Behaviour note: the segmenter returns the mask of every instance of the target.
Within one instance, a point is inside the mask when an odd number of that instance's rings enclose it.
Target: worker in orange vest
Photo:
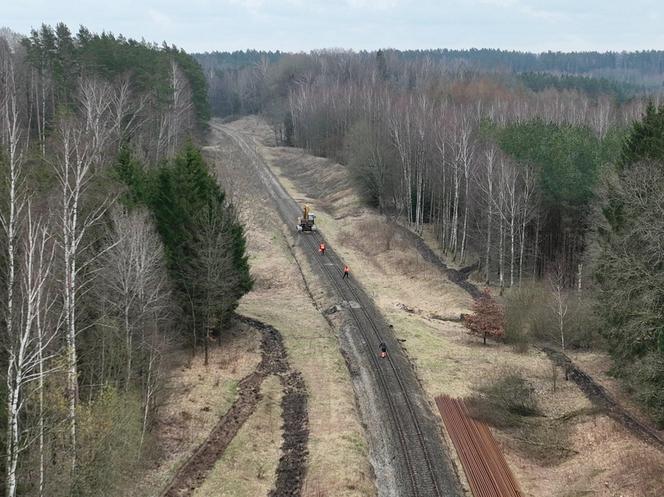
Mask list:
[[[349,269],[348,265],[344,265],[343,273],[343,277],[341,278],[348,278],[349,276]]]
[[[387,347],[385,343],[383,342],[382,342],[379,347],[380,347],[380,357],[382,358],[386,358],[387,356]]]
[[[325,254],[325,250],[326,248],[324,243],[320,243],[319,250],[321,253],[321,255],[323,255]]]

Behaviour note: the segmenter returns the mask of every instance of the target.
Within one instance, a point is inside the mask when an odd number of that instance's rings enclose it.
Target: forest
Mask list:
[[[382,49],[376,52],[319,51],[306,54],[245,53],[197,55],[209,78],[211,110],[217,115],[226,116],[260,112],[273,124],[278,144],[296,146],[344,164],[362,189],[365,202],[420,234],[431,233],[450,262],[459,266],[477,264],[479,283],[495,288],[506,306],[506,341],[524,341],[523,330],[566,348],[597,347],[612,352],[616,366],[613,371],[661,425],[664,421],[664,317],[661,313],[661,285],[664,281],[658,245],[660,214],[663,117],[659,89],[652,89],[652,78],[661,80],[661,52],[548,54],[540,55],[489,50],[404,52]],[[543,301],[534,295],[547,294]]]
[[[164,353],[174,346],[190,347],[193,354],[203,348],[205,362],[210,341],[228,321],[240,297],[251,288],[243,228],[198,146],[208,120],[207,82],[198,62],[178,47],[145,43],[107,33],[95,34],[83,27],[74,35],[64,23],[53,26],[43,25],[25,37],[4,31],[0,41],[0,322],[2,375],[0,430],[5,462],[1,478],[5,496],[62,496],[123,495],[134,473],[151,462],[151,426],[164,398]]]

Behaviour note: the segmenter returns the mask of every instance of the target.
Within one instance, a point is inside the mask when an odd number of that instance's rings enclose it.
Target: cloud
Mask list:
[[[568,19],[567,15],[563,13],[550,10],[541,9],[526,5],[522,5],[519,10],[526,15],[530,17],[546,21],[562,21]]]
[[[478,3],[481,4],[499,7],[504,8],[512,7],[518,4],[519,0],[477,0]]]
[[[514,13],[528,17],[550,22],[566,20],[569,17],[561,12],[550,9],[546,9],[530,5],[522,0],[475,0],[479,4],[502,9],[510,11]]]
[[[398,6],[401,0],[346,0],[347,5],[352,8],[368,9],[375,10],[387,10],[392,9]]]
[[[172,18],[166,14],[153,9],[149,9],[147,13],[149,18],[153,24],[162,29],[171,29],[175,24]]]
[[[239,6],[251,11],[255,11],[259,9],[264,6],[266,0],[227,0],[227,3]]]

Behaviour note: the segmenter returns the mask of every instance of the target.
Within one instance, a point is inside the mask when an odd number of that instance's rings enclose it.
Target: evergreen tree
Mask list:
[[[639,161],[647,159],[662,162],[664,162],[664,105],[657,108],[651,101],[646,109],[645,115],[641,121],[634,123],[630,133],[626,139],[622,152],[621,159],[621,166],[626,167]]]
[[[209,335],[210,328],[216,329],[226,324],[240,297],[251,289],[252,283],[249,268],[244,231],[231,204],[226,201],[225,194],[209,171],[200,151],[192,143],[188,143],[170,164],[163,165],[150,175],[144,174],[139,163],[132,158],[128,150],[123,150],[116,166],[116,175],[130,187],[125,199],[127,204],[143,202],[148,204],[155,218],[157,229],[163,241],[170,272],[181,296],[181,304],[185,315],[190,315],[194,334],[198,338]]]
[[[603,219],[597,232],[600,251],[596,260],[595,277],[599,288],[598,297],[599,313],[605,320],[603,331],[613,355],[620,367],[618,371],[633,388],[636,396],[655,416],[660,425],[664,426],[664,315],[664,266],[661,255],[661,241],[664,237],[664,152],[662,134],[664,119],[662,110],[650,105],[642,122],[636,123],[623,148],[621,168],[608,174],[600,205]]]

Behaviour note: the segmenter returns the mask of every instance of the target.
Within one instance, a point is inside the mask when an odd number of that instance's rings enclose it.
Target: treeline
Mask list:
[[[227,321],[239,297],[251,287],[242,226],[194,143],[207,113],[205,76],[195,60],[177,48],[143,43],[108,34],[96,35],[83,28],[73,37],[65,25],[43,26],[26,39],[16,35],[0,38],[0,321],[2,385],[1,443],[5,456],[1,480],[5,496],[123,495],[140,469],[151,460],[151,426],[163,397],[164,352],[179,342],[205,347]]]
[[[551,88],[559,90],[577,90],[594,98],[610,96],[619,101],[624,102],[637,95],[645,93],[645,89],[638,86],[605,78],[582,76],[567,74],[559,75],[541,72],[528,72],[519,74],[518,79],[523,82],[526,87],[534,91],[542,91]]]
[[[626,382],[630,390],[655,418],[660,426],[664,426],[664,310],[662,292],[664,281],[661,242],[664,237],[664,107],[649,105],[642,121],[636,122],[629,132],[616,167],[608,170],[601,183],[596,210],[595,249],[595,274],[600,314],[603,322],[602,332],[616,361],[613,373]]]
[[[405,61],[428,59],[437,62],[443,62],[448,65],[463,64],[483,71],[500,72],[545,72],[571,74],[596,74],[605,71],[621,71],[625,73],[639,73],[643,75],[664,75],[664,51],[658,50],[627,52],[555,52],[551,51],[539,53],[494,49],[441,49],[405,50],[387,49],[382,52]],[[201,53],[194,55],[204,68],[211,69],[239,68],[256,63],[265,58],[272,63],[281,57],[290,54],[277,51],[266,51],[248,50],[246,51]],[[357,55],[373,57],[376,52],[358,51]]]
[[[211,100],[222,99],[237,90],[239,105],[235,111],[264,112],[276,127],[278,137],[285,145],[295,145],[346,164],[365,192],[366,200],[387,213],[404,219],[414,230],[433,229],[443,249],[456,261],[480,260],[485,281],[511,287],[529,275],[542,276],[552,264],[565,264],[568,285],[575,283],[584,253],[592,201],[600,170],[618,154],[625,127],[639,115],[644,105],[640,99],[619,100],[609,93],[589,95],[586,91],[552,87],[532,92],[517,80],[498,75],[463,71],[425,59],[405,61],[391,53],[380,51],[372,55],[344,52],[286,55],[273,64],[247,67],[241,71],[250,85],[215,85],[215,75],[211,83]]]
[[[216,71],[230,69],[241,69],[247,66],[254,65],[264,60],[270,63],[273,63],[286,54],[279,51],[269,51],[247,50],[245,51],[223,52],[218,51],[193,54],[193,56],[199,63],[206,73],[212,73]]]
[[[199,65],[190,56],[173,46],[148,44],[108,33],[94,34],[82,26],[76,35],[72,35],[68,27],[62,23],[53,28],[44,24],[21,41],[26,61],[31,65],[27,76],[27,103],[30,113],[30,125],[37,133],[37,137],[43,149],[46,143],[48,129],[60,108],[73,105],[78,97],[80,81],[96,77],[112,83],[118,89],[112,103],[115,116],[116,134],[120,140],[132,139],[132,146],[147,160],[154,162],[174,154],[194,127],[204,125],[209,116],[207,97],[207,83]]]
[[[583,75],[602,76],[634,83],[638,85],[647,82],[652,85],[661,87],[664,73],[664,51],[658,50],[627,52],[551,52],[534,53],[494,49],[473,49],[465,50],[435,49],[433,50],[417,50],[393,51],[396,55],[406,60],[430,59],[448,64],[459,64],[483,71],[532,72],[546,72]]]

